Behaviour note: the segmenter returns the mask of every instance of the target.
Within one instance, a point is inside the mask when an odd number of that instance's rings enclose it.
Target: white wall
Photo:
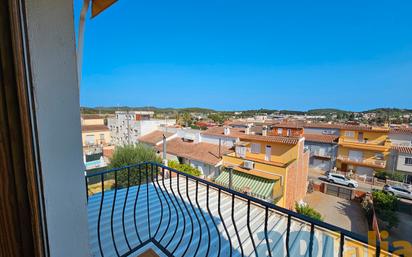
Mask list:
[[[397,162],[397,166],[396,169],[400,171],[411,172],[412,174],[412,165],[405,165],[405,158],[412,158],[412,155],[409,155],[400,153],[398,156]]]
[[[83,167],[79,99],[75,53],[75,39],[73,23],[73,1],[37,0],[26,0],[26,7],[28,28],[29,44],[33,82],[38,131],[39,150],[45,198],[45,209],[47,221],[48,236],[51,256],[67,257],[72,256],[82,257],[89,256],[88,239],[87,208]]]
[[[391,133],[390,132],[389,137],[393,145],[411,146],[412,146],[412,135],[406,134],[395,134]]]
[[[202,134],[201,137],[201,142],[210,143],[210,144],[214,144],[218,145],[219,143],[219,137],[217,136],[206,135]],[[234,144],[236,141],[236,139],[232,138],[221,137],[221,144],[224,146],[229,147],[229,148],[234,146]]]

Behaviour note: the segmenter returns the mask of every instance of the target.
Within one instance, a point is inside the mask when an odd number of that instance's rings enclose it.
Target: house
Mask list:
[[[108,119],[108,125],[111,132],[112,140],[113,144],[118,145],[134,144],[138,143],[138,137],[143,136],[152,132],[171,125],[175,125],[175,120],[161,119],[163,120],[155,119],[151,119],[154,113],[149,111],[116,111],[114,117]]]
[[[280,136],[292,136],[299,137],[303,135],[303,129],[304,131],[303,125],[301,122],[297,121],[290,122],[286,121],[287,122],[275,123],[270,126],[270,130],[269,134],[271,135]]]
[[[326,172],[332,170],[336,165],[336,160],[338,149],[338,136],[334,135],[312,134],[308,134],[305,129],[304,139],[305,137],[305,146],[310,152],[309,166],[312,168],[316,168]]]
[[[111,142],[111,134],[109,129],[106,125],[102,124],[98,124],[100,125],[82,125],[82,142],[84,147],[103,145],[109,145]]]
[[[222,155],[229,153],[230,151],[228,147],[207,143],[201,142],[197,143],[192,140],[179,137],[175,137],[167,141],[166,144],[167,159],[177,161],[183,164],[187,164],[199,170],[203,177],[208,178],[213,178],[217,177],[220,173],[220,167],[222,163]],[[163,150],[163,143],[160,144],[155,147],[160,155]]]
[[[308,161],[309,155],[304,148],[304,138],[298,137],[269,136],[252,134],[249,130],[238,129],[226,127],[220,127],[218,128],[212,128],[203,133],[210,137],[214,137],[219,138],[223,137],[234,142],[235,152],[230,153],[223,155],[223,165],[226,169],[216,178],[215,182],[228,187],[232,184],[233,189],[247,193],[253,196],[267,201],[274,202],[280,206],[288,208],[293,208],[295,202],[301,200],[305,196],[308,170]],[[229,182],[231,176],[233,180],[232,183]]]
[[[340,125],[340,135],[338,143],[339,147],[337,159],[337,168],[343,172],[351,171],[359,175],[373,176],[375,170],[381,170],[386,169],[387,161],[389,157],[391,145],[389,138],[389,128],[383,127],[376,127],[361,125]]]
[[[82,140],[83,147],[107,145],[111,143],[111,137],[109,128],[105,124],[105,117],[100,115],[82,115],[81,118]]]
[[[388,165],[388,170],[394,172],[398,172],[403,173],[405,176],[404,182],[411,184],[412,182],[412,128],[408,127],[409,128],[393,128],[390,130],[389,137],[392,144],[390,161]]]

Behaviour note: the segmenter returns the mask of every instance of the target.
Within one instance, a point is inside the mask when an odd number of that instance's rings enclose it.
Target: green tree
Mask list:
[[[201,172],[197,169],[187,164],[181,164],[175,161],[169,161],[168,163],[168,167],[172,168],[176,170],[181,171],[188,174],[195,176],[200,176],[201,174]]]
[[[323,221],[323,218],[321,214],[317,211],[308,205],[306,204],[301,204],[295,203],[295,209],[297,213],[304,215],[316,220]]]
[[[136,164],[147,162],[161,163],[161,158],[158,156],[153,148],[140,143],[135,145],[121,146],[116,148],[110,161],[110,168],[120,168],[131,165]],[[153,166],[153,171],[152,168],[149,164],[148,166],[141,166],[140,168],[136,167],[130,168],[130,172],[129,185],[134,185],[146,182],[146,180],[150,180],[151,175],[157,172]],[[128,171],[126,168],[118,171],[117,174],[118,184],[118,188],[127,187],[128,183]],[[114,172],[109,175],[114,179]]]

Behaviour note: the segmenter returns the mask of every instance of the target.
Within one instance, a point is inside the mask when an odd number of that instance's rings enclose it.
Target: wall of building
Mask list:
[[[247,158],[253,158],[263,160],[265,160],[265,149],[267,145],[271,145],[271,161],[273,162],[284,163],[288,163],[298,157],[298,147],[297,145],[293,145],[276,143],[257,141],[253,140],[248,140],[248,142],[258,144],[260,144],[260,153],[251,153],[250,150],[247,153]]]
[[[82,124],[83,126],[94,125],[105,125],[105,123],[103,117],[102,119],[82,119]]]
[[[340,134],[339,129],[325,128],[304,128],[304,133],[311,134],[318,134],[323,135],[321,134],[328,135],[334,135],[339,136]]]
[[[165,126],[175,125],[175,120],[135,120],[135,115],[131,113],[127,116],[124,114],[118,114],[113,118],[108,119],[108,126],[111,132],[112,143],[116,145],[124,145],[129,143],[134,144],[138,143],[137,138],[148,134],[156,130],[161,130]],[[128,138],[130,135],[130,141]]]
[[[399,154],[398,155],[396,169],[399,171],[409,172],[412,173],[412,165],[405,165],[405,158],[412,158],[412,155],[404,154],[401,153]]]
[[[87,142],[87,136],[94,136],[94,145],[104,144],[110,144],[111,142],[111,133],[108,129],[107,131],[96,131],[82,132],[82,142],[83,146],[85,146],[89,145],[89,142]],[[104,140],[101,140],[101,135],[103,135],[104,136]]]
[[[298,145],[299,156],[297,160],[288,166],[286,174],[285,193],[284,207],[289,209],[293,209],[296,202],[302,200],[305,196],[307,192],[307,186],[309,163],[309,151],[304,151],[304,143],[302,140]]]
[[[71,257],[71,256],[84,257],[89,256],[87,208],[84,173],[83,168],[79,91],[77,72],[74,26],[73,1],[37,0],[26,0],[25,5],[27,17],[28,41],[28,46],[30,53],[30,62],[34,92],[36,117],[35,121],[38,129],[39,155],[41,166],[44,195],[45,212],[47,220],[48,243],[50,250],[50,256]]]
[[[391,141],[392,145],[405,146],[412,146],[412,134],[397,134],[391,133],[390,132],[389,137]]]
[[[221,137],[208,135],[201,134],[201,142],[202,142],[219,145],[219,139],[220,137],[222,146],[225,146],[230,148],[233,147],[236,141],[236,139],[234,138]]]
[[[389,132],[379,132],[363,131],[343,130],[341,130],[340,133],[340,137],[344,139],[345,140],[358,140],[359,138],[359,134],[362,133],[363,133],[363,139],[367,139],[370,141],[385,141],[388,137]],[[346,132],[353,132],[354,137],[348,137],[346,136]]]
[[[310,157],[309,162],[310,167],[318,168],[324,170],[324,171],[328,171],[332,169],[336,166],[336,160],[338,149],[338,145],[336,144],[330,144],[317,142],[313,142],[305,141],[305,147],[309,148],[310,153]],[[322,155],[320,154],[323,153],[328,156],[330,156],[330,159],[318,158],[315,156],[318,154]]]

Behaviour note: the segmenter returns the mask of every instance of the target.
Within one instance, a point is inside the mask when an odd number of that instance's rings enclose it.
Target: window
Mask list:
[[[258,154],[261,152],[261,145],[258,143],[252,143],[251,146],[251,153]]]
[[[242,158],[245,158],[246,156],[246,147],[244,146],[237,146],[235,150],[236,150],[236,155]]]
[[[405,165],[412,165],[412,157],[406,157],[405,160]]]
[[[283,130],[282,128],[278,128],[277,130],[277,134],[280,135],[282,134]]]
[[[345,131],[345,137],[352,138],[354,138],[355,135],[354,131]]]
[[[291,136],[291,129],[287,129],[287,136]]]

